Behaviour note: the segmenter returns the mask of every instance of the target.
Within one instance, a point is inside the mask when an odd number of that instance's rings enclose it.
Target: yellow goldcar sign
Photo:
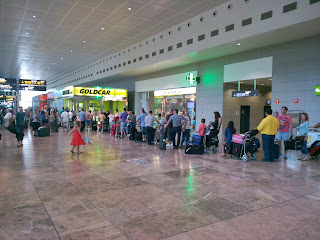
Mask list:
[[[123,98],[127,97],[127,90],[123,89],[119,89],[99,88],[92,88],[78,87],[74,87],[73,90],[72,94],[75,96],[86,96],[105,97],[123,97]],[[63,90],[63,95],[66,95],[70,94],[71,90],[70,88]]]

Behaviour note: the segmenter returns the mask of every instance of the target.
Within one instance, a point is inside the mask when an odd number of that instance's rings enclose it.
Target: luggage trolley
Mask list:
[[[249,160],[248,153],[247,155],[248,151],[251,155],[251,159],[254,160],[256,159],[256,153],[258,148],[260,148],[260,144],[259,140],[255,137],[258,133],[260,131],[256,130],[252,130],[252,131],[247,132],[243,135],[239,134],[234,134],[233,138],[232,139],[232,146],[231,155],[238,157],[243,161],[246,162]],[[238,154],[236,156],[235,152],[236,153]]]

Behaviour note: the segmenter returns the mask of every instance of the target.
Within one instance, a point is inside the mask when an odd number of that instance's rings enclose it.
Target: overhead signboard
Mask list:
[[[46,86],[24,86],[20,85],[19,88],[19,90],[30,91],[46,91]]]
[[[97,87],[97,88],[76,87],[69,87],[64,89],[63,89],[62,93],[63,97],[74,96],[89,96],[100,97],[115,98],[113,97],[120,98],[126,98],[127,96],[127,90],[123,89],[119,89],[101,88]]]
[[[315,89],[315,95],[320,96],[320,86],[316,86]]]
[[[46,86],[46,81],[42,80],[33,80],[19,79],[19,83],[20,85],[35,86]]]
[[[196,87],[189,87],[187,88],[180,88],[164,90],[160,90],[154,91],[154,96],[156,97],[169,96],[173,96],[189,94],[195,94],[196,92]]]
[[[258,96],[259,91],[257,90],[251,90],[247,91],[233,91],[232,93],[232,97],[249,97]]]
[[[5,96],[16,96],[17,94],[17,92],[15,91],[6,91],[5,94]]]

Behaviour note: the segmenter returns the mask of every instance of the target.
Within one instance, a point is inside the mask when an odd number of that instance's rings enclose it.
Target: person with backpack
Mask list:
[[[225,130],[224,137],[224,142],[223,140],[222,145],[221,152],[222,152],[220,156],[222,157],[226,156],[225,155],[224,151],[226,146],[230,149],[232,139],[232,135],[236,133],[236,129],[234,127],[234,123],[233,121],[229,121],[228,126]]]

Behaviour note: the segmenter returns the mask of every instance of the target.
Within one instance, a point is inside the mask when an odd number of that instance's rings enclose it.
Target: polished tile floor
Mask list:
[[[59,239],[90,240],[101,239],[105,240],[136,239],[196,240],[223,239],[291,239],[320,239],[320,161],[297,162],[294,152],[289,153],[289,160],[272,163],[266,163],[258,160],[245,163],[236,159],[221,158],[216,154],[209,153],[202,156],[184,154],[182,150],[161,150],[157,147],[122,139],[114,139],[107,134],[85,133],[94,143],[82,147],[83,154],[70,154],[70,138],[63,132],[53,134],[49,137],[41,138],[26,134],[23,148],[17,148],[14,135],[1,129],[2,137],[0,144],[0,239]],[[146,161],[148,164],[136,164],[138,160]]]

